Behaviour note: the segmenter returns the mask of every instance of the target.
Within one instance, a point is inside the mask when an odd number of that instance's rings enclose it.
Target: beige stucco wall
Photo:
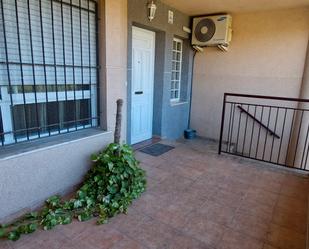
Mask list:
[[[120,98],[124,99],[122,126],[122,140],[126,141],[126,130],[127,126],[126,122],[127,106],[127,33],[127,0],[100,0],[99,2],[100,24],[99,29],[100,59],[101,71],[100,78],[104,83],[100,93],[101,99],[101,114],[103,127],[109,130],[114,130],[116,109],[116,100]]]
[[[65,193],[71,190],[83,180],[84,176],[89,169],[90,163],[90,155],[100,150],[112,141],[112,132],[107,132],[91,136],[83,137],[67,142],[45,147],[37,148],[25,153],[20,153],[16,155],[0,159],[0,223],[13,219],[20,214],[41,205],[46,199],[52,195]]]
[[[307,44],[309,33],[309,9],[296,9],[240,14],[233,14],[233,38],[229,52],[225,53],[215,48],[206,48],[204,52],[196,56],[194,75],[192,117],[191,124],[194,129],[197,129],[199,135],[216,139],[218,139],[221,119],[222,101],[224,92],[233,92],[251,94],[258,94],[293,97],[298,97],[302,80]]]

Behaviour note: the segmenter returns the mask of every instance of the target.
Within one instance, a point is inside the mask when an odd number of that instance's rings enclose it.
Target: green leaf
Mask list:
[[[84,212],[79,215],[78,216],[78,220],[82,222],[85,221],[90,220],[88,219],[92,218],[92,214],[91,216],[88,212]]]
[[[53,218],[55,219],[51,219],[50,221],[50,225],[53,227],[57,225],[57,219]]]
[[[66,225],[72,223],[72,217],[68,216],[64,218],[62,222],[63,225]]]
[[[79,198],[84,199],[86,197],[86,193],[84,191],[80,190],[77,192],[77,194]]]
[[[16,231],[11,231],[10,233],[9,231],[7,238],[12,241],[17,241],[20,237],[20,233]]]
[[[114,194],[118,191],[117,190],[115,186],[109,186],[107,187],[108,191],[112,194]]]
[[[29,233],[32,233],[37,230],[37,224],[31,223],[33,224],[28,224],[28,229]]]
[[[91,157],[91,159],[93,162],[97,162],[98,160],[98,156],[96,154],[92,154]]]
[[[22,225],[20,226],[15,230],[20,234],[26,234],[27,232],[27,226],[26,225]]]
[[[107,224],[108,222],[107,218],[105,217],[101,217],[97,220],[96,224],[97,222],[97,225]]]
[[[1,238],[5,237],[6,233],[4,228],[0,228],[0,238]]]
[[[60,205],[60,200],[59,196],[53,196],[49,198],[46,202],[48,204],[52,207],[56,207]]]
[[[103,198],[103,202],[108,204],[109,202],[110,204],[110,200],[111,198],[110,197],[112,196],[108,195],[104,197]]]
[[[32,212],[25,215],[26,220],[27,219],[36,219],[38,216],[38,212]]]
[[[118,214],[127,212],[129,206],[135,198],[139,197],[146,187],[146,182],[145,171],[139,167],[139,162],[135,159],[133,151],[129,145],[110,144],[104,151],[96,155],[92,155],[91,159],[95,162],[86,175],[82,186],[77,192],[74,198],[64,202],[59,196],[52,196],[46,200],[46,205],[38,212],[32,212],[22,217],[14,223],[0,226],[0,237],[4,237],[13,240],[18,240],[21,234],[28,234],[37,230],[39,224],[45,230],[49,230],[60,224],[64,225],[71,223],[73,218],[83,221],[89,220],[93,217],[98,217],[97,224],[102,224],[107,223],[109,217],[112,217]]]
[[[113,208],[118,208],[119,206],[120,205],[116,202],[113,202],[112,205]]]
[[[81,188],[80,190],[86,192],[87,192],[89,188],[89,184],[84,184]]]
[[[94,200],[91,198],[86,198],[86,203],[88,208],[89,207],[94,204]]]
[[[113,162],[108,162],[108,167],[111,172],[114,166]]]
[[[82,202],[80,200],[76,200],[75,202],[74,200],[74,208],[76,209],[82,207]]]
[[[64,201],[63,208],[63,209],[67,210],[71,210],[72,206],[71,202],[70,201],[66,201],[65,203]]]

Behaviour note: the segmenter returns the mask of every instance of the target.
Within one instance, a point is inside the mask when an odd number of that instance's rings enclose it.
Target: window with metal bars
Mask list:
[[[97,57],[97,13],[96,1],[91,0],[0,0],[0,146],[38,138],[75,131],[81,129],[98,126],[97,93],[98,72]]]
[[[179,39],[175,38],[173,40],[172,60],[172,70],[171,89],[171,101],[179,101],[180,99],[181,76],[182,68],[182,61],[183,45],[183,41]]]

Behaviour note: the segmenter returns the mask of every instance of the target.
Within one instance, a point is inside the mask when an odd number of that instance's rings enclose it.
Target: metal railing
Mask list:
[[[302,170],[309,171],[309,164],[308,160],[309,154],[309,99],[303,99],[279,97],[241,94],[225,93],[223,101],[222,117],[219,146],[219,154],[224,153],[230,154],[287,167]]]

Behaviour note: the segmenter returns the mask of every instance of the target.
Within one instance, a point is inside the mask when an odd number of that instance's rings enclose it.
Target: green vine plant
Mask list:
[[[53,196],[46,200],[45,206],[39,211],[29,213],[12,223],[0,226],[0,237],[14,241],[18,240],[23,234],[29,234],[34,232],[39,228],[49,230],[58,225],[63,225],[70,224],[74,218],[82,222],[97,217],[97,224],[102,224],[107,223],[108,219],[120,213],[126,213],[128,208],[132,201],[140,196],[146,190],[146,182],[145,171],[139,167],[139,162],[135,159],[133,151],[128,145],[121,145],[115,143],[110,145],[102,152],[92,156],[93,165],[86,175],[82,186],[76,193],[74,198],[66,201],[62,200],[60,196]]]

